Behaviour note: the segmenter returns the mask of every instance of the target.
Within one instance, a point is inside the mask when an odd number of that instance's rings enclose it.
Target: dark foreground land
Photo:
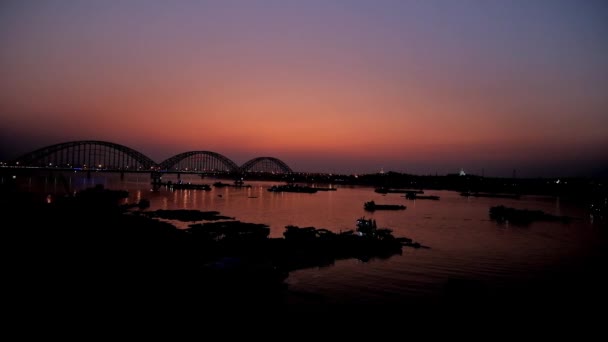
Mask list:
[[[365,261],[374,258],[385,258],[401,253],[402,247],[417,248],[422,247],[410,239],[394,237],[390,231],[383,229],[363,234],[352,231],[337,234],[324,229],[287,227],[284,238],[268,238],[270,230],[266,225],[240,222],[215,212],[185,211],[143,211],[147,204],[124,206],[117,203],[128,194],[99,187],[79,192],[74,196],[58,198],[49,203],[39,195],[3,190],[0,205],[3,209],[3,240],[11,251],[7,281],[22,305],[35,307],[74,304],[88,306],[137,303],[180,303],[191,305],[285,304],[289,302],[285,280],[290,272],[297,269],[332,265],[337,259],[358,258]],[[206,220],[203,224],[192,224],[189,229],[178,229],[171,224],[157,219],[192,221]]]
[[[266,225],[240,222],[216,212],[182,211],[145,211],[146,204],[127,206],[117,205],[127,193],[100,188],[85,190],[73,196],[58,199],[50,203],[38,195],[13,191],[7,187],[0,189],[0,202],[4,250],[9,251],[4,276],[4,290],[18,310],[69,308],[89,310],[101,307],[117,310],[126,306],[136,309],[174,305],[196,310],[205,310],[211,307],[257,307],[278,306],[291,309],[319,309],[324,306],[313,298],[296,297],[291,293],[284,281],[290,272],[298,269],[331,265],[338,259],[357,258],[364,261],[374,258],[388,258],[401,252],[403,248],[418,248],[425,247],[407,238],[393,236],[389,230],[336,233],[323,229],[287,227],[283,239],[268,238],[269,230]],[[591,284],[593,291],[586,294],[574,274],[572,278],[559,278],[530,289],[516,289],[496,296],[474,282],[453,279],[446,284],[445,293],[432,303],[408,297],[396,302],[394,306],[413,308],[439,307],[457,310],[466,307],[495,309],[507,306],[521,308],[532,307],[542,309],[568,305],[586,306],[589,300],[605,299],[601,284]],[[181,230],[159,219],[192,221],[205,220],[204,224],[192,224],[189,229]],[[599,280],[605,269],[582,271],[596,273]],[[605,265],[602,259],[596,265]]]

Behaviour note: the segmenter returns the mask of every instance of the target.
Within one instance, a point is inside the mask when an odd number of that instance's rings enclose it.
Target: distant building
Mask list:
[[[460,172],[459,173],[460,176],[466,176],[466,175],[465,171],[461,168]]]

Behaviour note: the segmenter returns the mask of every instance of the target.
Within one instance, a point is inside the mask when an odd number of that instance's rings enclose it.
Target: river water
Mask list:
[[[271,227],[271,237],[281,237],[286,225],[313,226],[338,232],[355,228],[355,220],[362,217],[375,219],[379,227],[391,228],[396,236],[405,236],[431,248],[425,249],[403,248],[402,254],[383,259],[361,260],[354,259],[340,260],[329,266],[292,272],[286,281],[294,302],[343,303],[384,303],[413,298],[429,301],[439,300],[452,288],[471,292],[500,293],[542,286],[555,286],[566,277],[577,277],[577,286],[568,291],[583,291],[605,272],[592,268],[605,255],[606,227],[593,223],[584,207],[553,197],[525,196],[520,199],[482,198],[464,197],[453,191],[425,191],[425,195],[438,195],[441,200],[407,200],[400,194],[379,194],[369,187],[337,185],[337,191],[320,191],[314,194],[268,192],[267,188],[279,182],[246,182],[251,188],[223,187],[210,190],[171,190],[164,188],[156,192],[151,191],[149,175],[127,174],[123,180],[116,174],[93,173],[90,179],[81,174],[68,174],[65,178],[71,191],[101,184],[110,189],[124,189],[130,192],[129,202],[136,202],[142,198],[150,199],[151,207],[147,210],[166,209],[195,209],[205,211],[213,210],[244,222],[263,223]],[[552,222],[535,222],[527,226],[518,226],[499,224],[489,219],[488,209],[496,205],[545,211],[550,214],[574,217],[570,223]],[[52,177],[20,180],[23,187],[34,186],[50,194],[64,192],[65,185]],[[404,204],[407,210],[366,212],[362,205],[371,199],[380,204]],[[210,184],[221,180],[184,174],[181,179],[185,182]],[[177,181],[173,175],[162,179]],[[181,227],[188,227],[183,223],[177,223]]]

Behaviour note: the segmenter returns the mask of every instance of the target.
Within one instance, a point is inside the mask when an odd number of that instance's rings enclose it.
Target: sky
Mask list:
[[[607,1],[505,0],[411,0],[195,1],[113,0],[105,1],[0,1],[0,160],[7,160],[40,147],[72,140],[104,140],[132,147],[158,162],[184,151],[199,150],[218,152],[240,164],[255,157],[270,156],[281,159],[298,172],[371,173],[381,170],[421,174],[469,173],[502,176],[538,177],[608,175],[608,5]]]

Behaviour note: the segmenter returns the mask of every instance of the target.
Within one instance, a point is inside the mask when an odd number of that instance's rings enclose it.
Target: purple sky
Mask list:
[[[132,147],[158,161],[187,150],[207,150],[221,153],[239,164],[260,155],[281,158],[297,171],[361,173],[389,170],[419,174],[451,173],[461,170],[493,176],[510,176],[515,168],[521,177],[606,174],[608,165],[608,1],[328,1],[22,1],[3,0],[0,4],[0,158],[6,160],[44,145],[74,140],[105,140]]]

